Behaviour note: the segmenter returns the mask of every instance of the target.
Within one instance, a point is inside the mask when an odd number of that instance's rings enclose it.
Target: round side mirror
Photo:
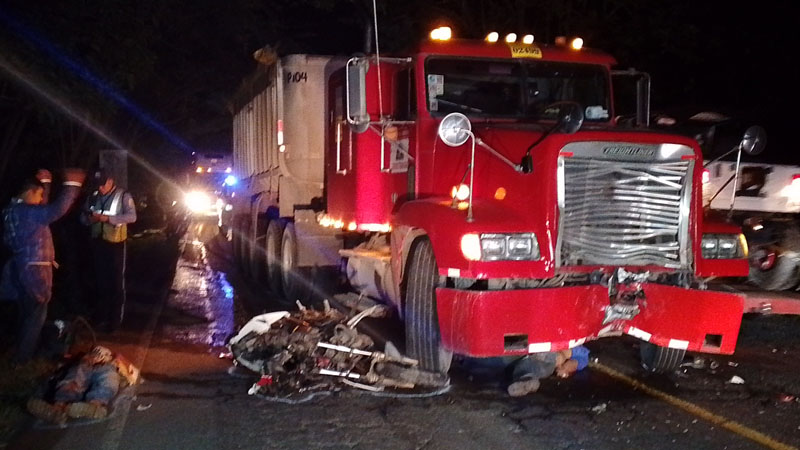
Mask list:
[[[559,113],[559,122],[561,131],[567,134],[572,134],[578,131],[581,127],[584,121],[585,117],[583,109],[578,103],[570,102],[566,102],[560,110]]]
[[[468,118],[463,114],[457,112],[453,112],[444,117],[441,122],[438,129],[438,135],[443,142],[449,146],[454,147],[460,146],[468,140],[471,133],[471,124]]]
[[[741,142],[740,143],[740,148],[746,153],[750,155],[757,155],[763,152],[767,142],[766,133],[763,127],[755,125],[748,128],[745,132]]]

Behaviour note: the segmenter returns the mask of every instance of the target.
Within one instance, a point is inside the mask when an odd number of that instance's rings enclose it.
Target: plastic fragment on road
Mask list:
[[[136,407],[137,411],[145,411],[151,408],[152,406],[152,404],[146,404],[148,405],[141,404]]]
[[[591,408],[591,411],[597,414],[600,414],[605,412],[607,408],[607,404],[605,403],[601,403]]]
[[[731,378],[728,382],[728,383],[733,384],[744,384],[745,382],[745,380],[738,376],[735,375],[731,377]]]

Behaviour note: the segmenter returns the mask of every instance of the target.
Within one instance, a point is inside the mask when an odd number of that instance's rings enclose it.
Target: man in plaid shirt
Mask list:
[[[45,186],[50,184],[49,171],[40,171],[37,175],[39,180],[30,180],[25,182],[18,196],[13,198],[7,207],[3,210],[4,230],[4,242],[12,252],[12,256],[5,265],[0,283],[0,297],[14,299],[18,302],[21,321],[18,334],[18,347],[15,359],[17,363],[24,363],[33,356],[47,312],[47,305],[51,298],[52,284],[52,269],[56,265],[53,243],[49,225],[63,216],[78,197],[86,173],[78,169],[66,169],[64,175],[64,186],[58,198],[48,205],[45,196]]]

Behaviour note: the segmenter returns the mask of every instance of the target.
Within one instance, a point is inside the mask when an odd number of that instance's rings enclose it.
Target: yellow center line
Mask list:
[[[714,424],[771,449],[782,450],[797,450],[798,448],[778,441],[760,432],[687,401],[680,399],[637,380],[598,362],[590,362],[590,367],[614,379],[625,383],[671,405],[681,409],[695,416]]]

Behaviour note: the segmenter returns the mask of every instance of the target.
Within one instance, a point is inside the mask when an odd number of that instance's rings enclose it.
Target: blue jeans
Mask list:
[[[20,325],[18,331],[18,348],[14,359],[18,363],[24,363],[30,360],[33,356],[37,346],[43,325],[47,315],[47,303],[41,303],[35,299],[26,296],[18,300],[19,309]]]
[[[512,381],[534,378],[537,379],[545,378],[553,374],[555,370],[557,353],[553,352],[539,353],[530,354],[521,358],[513,364]]]
[[[91,365],[81,362],[70,369],[64,379],[58,383],[54,399],[58,403],[70,403],[84,401],[88,402],[96,401],[106,405],[114,398],[120,388],[120,376],[114,364],[108,363],[95,365]]]

